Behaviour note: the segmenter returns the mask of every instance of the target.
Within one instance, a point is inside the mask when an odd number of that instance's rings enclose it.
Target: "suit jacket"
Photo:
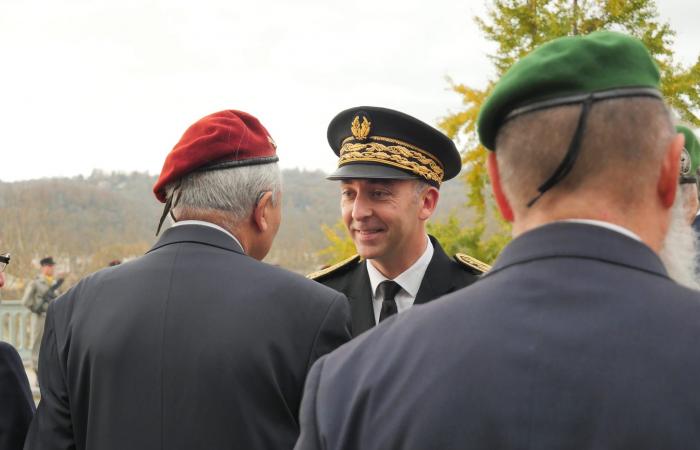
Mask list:
[[[291,449],[298,434],[298,412],[306,373],[316,359],[349,339],[349,314],[345,296],[296,275],[246,256],[235,241],[221,231],[201,225],[184,225],[168,229],[153,248],[142,258],[89,275],[49,307],[39,366],[42,398],[28,435],[26,449],[48,450],[57,449],[142,450],[163,449]]]
[[[335,270],[319,272],[319,276],[309,275],[317,281],[346,295],[350,304],[352,320],[352,334],[356,336],[376,325],[372,300],[373,296],[369,277],[366,266],[367,262],[357,257]],[[483,271],[452,259],[447,256],[435,237],[429,236],[434,248],[434,252],[424,276],[415,300],[414,305],[426,303],[443,295],[469,285],[478,279]]]
[[[8,343],[0,342],[0,450],[17,450],[22,449],[26,433],[33,416],[35,408],[28,380],[20,357],[16,350]]]
[[[301,414],[302,430],[296,449],[645,449],[686,450],[700,446],[700,294],[672,282],[656,254],[643,243],[606,228],[576,223],[555,223],[537,228],[517,238],[503,250],[492,270],[472,286],[384,321],[374,331],[363,335],[317,362],[309,375]]]

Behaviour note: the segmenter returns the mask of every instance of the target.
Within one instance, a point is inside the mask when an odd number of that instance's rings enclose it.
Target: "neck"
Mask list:
[[[196,220],[208,222],[217,225],[235,236],[246,254],[248,254],[248,250],[247,246],[250,241],[248,234],[244,231],[245,227],[239,226],[242,224],[236,224],[225,213],[216,211],[198,213],[197,214],[185,212],[176,215],[176,217],[178,222],[188,220]]]
[[[644,243],[657,253],[661,250],[668,229],[670,217],[669,210],[658,210],[652,202],[642,202],[636,205],[615,205],[589,198],[588,199],[572,200],[567,199],[566,202],[543,204],[533,210],[516,214],[513,224],[513,236],[516,237],[532,229],[552,222],[570,219],[582,219],[603,221],[623,227],[638,235]]]
[[[369,260],[370,263],[383,275],[389,279],[394,279],[411,267],[423,254],[427,247],[427,238],[424,234],[420,239],[416,239],[412,245],[406,246],[402,246],[400,251],[388,256]]]

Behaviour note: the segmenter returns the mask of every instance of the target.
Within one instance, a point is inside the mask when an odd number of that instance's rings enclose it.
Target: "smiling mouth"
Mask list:
[[[355,229],[354,232],[358,235],[363,238],[376,236],[377,235],[385,231],[384,229]]]

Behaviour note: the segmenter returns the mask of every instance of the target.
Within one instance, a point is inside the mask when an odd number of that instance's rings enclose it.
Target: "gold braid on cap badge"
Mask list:
[[[354,162],[374,162],[397,167],[401,169],[406,170],[427,180],[441,184],[444,177],[444,170],[439,160],[435,159],[431,154],[409,144],[395,139],[376,136],[364,137],[370,142],[352,142],[357,138],[349,137],[343,142],[340,151],[340,158],[338,162],[338,167]],[[380,141],[386,142],[394,145],[386,145]]]

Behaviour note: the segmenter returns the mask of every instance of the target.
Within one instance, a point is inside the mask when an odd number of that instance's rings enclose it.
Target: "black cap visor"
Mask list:
[[[400,169],[385,165],[374,164],[353,163],[355,164],[346,164],[340,167],[325,179],[332,180],[357,179],[395,179],[399,180],[422,179],[416,175],[404,171]]]

